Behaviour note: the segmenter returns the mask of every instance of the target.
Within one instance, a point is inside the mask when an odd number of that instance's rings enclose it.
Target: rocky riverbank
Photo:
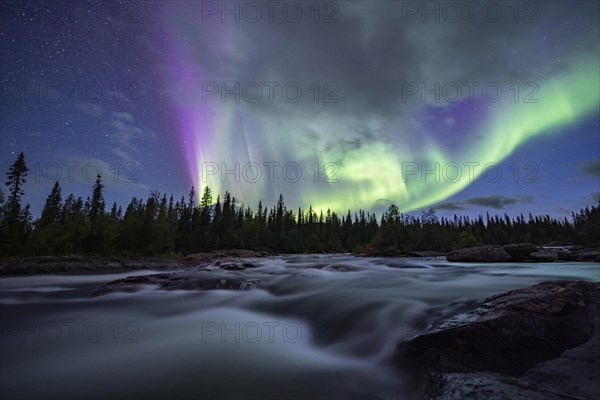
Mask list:
[[[551,281],[491,297],[469,312],[457,315],[436,325],[428,331],[398,345],[393,361],[417,382],[425,398],[438,400],[455,399],[506,399],[510,398],[543,399],[600,399],[600,282]]]
[[[146,269],[163,271],[170,271],[184,269],[195,266],[199,264],[218,260],[222,261],[235,260],[242,258],[263,257],[265,253],[260,253],[249,250],[238,250],[234,249],[215,252],[193,254],[182,257],[101,257],[94,255],[42,256],[11,259],[0,261],[0,275],[24,275],[54,273],[81,273],[92,272],[96,273],[111,272],[120,272],[132,270]]]
[[[462,249],[453,251],[446,253],[446,257],[448,261],[459,262],[566,262],[600,262],[600,248],[596,247],[542,247],[529,243],[520,243],[501,246],[481,246]]]
[[[380,248],[370,245],[358,249],[352,254],[361,257],[402,257],[435,258],[446,257],[447,261],[458,262],[581,262],[600,262],[600,246],[593,247],[571,246],[540,246],[530,243],[518,243],[505,245],[486,245],[460,249],[448,252],[432,251],[418,251],[404,252],[396,247]]]
[[[233,261],[250,258],[268,256],[268,253],[242,249],[231,249],[204,253],[199,253],[175,257],[102,257],[95,255],[41,256],[0,260],[0,275],[21,275],[54,273],[117,272],[142,269],[169,271],[189,268],[215,261]],[[387,249],[379,250],[370,247],[353,255],[367,257],[394,257],[441,258],[445,256],[448,261],[459,262],[600,262],[600,247],[585,248],[581,247],[541,247],[528,243],[499,246],[481,246],[457,250],[446,253],[435,251],[415,251],[405,254],[396,249]]]

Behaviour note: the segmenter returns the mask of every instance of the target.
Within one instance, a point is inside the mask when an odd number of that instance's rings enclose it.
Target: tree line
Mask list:
[[[418,217],[401,213],[394,203],[378,218],[375,214],[361,210],[340,215],[330,210],[317,212],[311,208],[292,210],[286,206],[282,194],[271,209],[259,202],[256,211],[240,203],[228,192],[214,197],[210,187],[205,187],[197,205],[194,187],[186,198],[178,199],[153,191],[146,200],[134,197],[124,210],[115,203],[108,210],[104,199],[102,178],[99,174],[87,199],[70,194],[63,199],[60,183],[56,182],[46,200],[39,218],[33,220],[29,205],[22,206],[21,201],[28,171],[24,153],[20,153],[6,174],[7,195],[0,189],[0,256],[90,253],[105,255],[173,255],[236,248],[282,253],[321,252],[376,252],[387,251],[406,253],[418,250],[446,251],[478,245],[529,242],[540,244],[555,243],[595,243],[600,235],[600,205],[585,208],[561,220],[547,216],[520,215],[514,218],[488,214],[473,219],[466,216],[438,217],[434,209],[426,210]]]

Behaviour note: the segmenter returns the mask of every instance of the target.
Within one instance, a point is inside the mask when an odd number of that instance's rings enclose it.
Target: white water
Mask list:
[[[408,393],[399,372],[387,363],[397,343],[423,330],[440,319],[468,309],[490,295],[554,279],[600,280],[600,265],[596,263],[507,264],[466,264],[417,259],[358,258],[347,255],[325,256],[288,256],[250,260],[257,268],[223,272],[260,280],[262,288],[248,291],[167,291],[152,285],[140,285],[139,290],[89,297],[93,291],[106,282],[127,276],[150,273],[154,271],[121,274],[45,275],[0,278],[0,398],[78,399],[111,398],[299,398],[404,399]]]

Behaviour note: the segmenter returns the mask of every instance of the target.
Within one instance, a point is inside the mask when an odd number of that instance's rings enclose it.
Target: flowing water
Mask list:
[[[431,259],[389,258],[359,258],[342,254],[322,256],[305,255],[250,259],[255,268],[225,272],[260,282],[260,288],[244,291],[222,290],[164,290],[155,285],[139,285],[128,290],[91,298],[92,292],[106,282],[132,275],[151,274],[157,271],[142,271],[119,274],[43,275],[0,278],[0,398],[79,399],[129,398],[284,399],[403,399],[411,396],[400,373],[388,362],[397,343],[419,333],[440,319],[467,310],[479,301],[494,294],[554,279],[600,280],[599,263],[545,263],[463,264]]]

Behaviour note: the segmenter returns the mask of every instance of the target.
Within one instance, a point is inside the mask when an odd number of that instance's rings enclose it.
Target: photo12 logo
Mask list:
[[[419,163],[415,162],[402,162],[401,173],[403,184],[410,181],[423,183],[456,183],[466,178],[470,184],[480,177],[487,183],[497,183],[502,179],[503,175],[502,167],[497,162],[482,163],[474,161],[460,163],[456,162],[439,163],[441,162],[423,162]],[[520,163],[518,162],[511,165],[509,169],[514,183],[539,183],[541,179],[539,175],[539,164],[532,162]]]
[[[251,1],[201,1],[201,23],[213,22],[226,23],[251,23],[249,24],[282,22],[289,23],[298,23],[302,21],[309,21],[315,23],[331,24],[340,22],[339,17],[339,3],[328,1],[287,1],[283,2],[277,1],[265,1],[261,2]]]
[[[94,183],[98,175],[105,178],[111,179],[115,183],[138,183],[137,175],[140,171],[139,164],[133,162],[117,163],[113,165],[108,165],[92,161],[83,162],[73,161],[66,161],[61,163],[56,162],[38,163],[33,163],[29,164],[28,177],[34,182],[54,182],[58,181],[72,183],[77,182]],[[0,175],[5,176],[11,165],[4,163],[0,163]]]
[[[346,329],[347,324],[334,320],[325,323],[319,326],[309,327],[304,324],[293,321],[250,321],[246,322],[228,321],[205,321],[201,323],[200,339],[201,343],[254,344],[258,343],[265,344],[298,343],[302,341],[309,341],[317,345],[326,345],[336,343],[348,333]],[[423,331],[423,328],[411,323],[399,323],[400,339],[408,339]]]
[[[108,100],[116,104],[125,103],[138,103],[141,97],[141,84],[132,81],[103,84],[95,81],[81,82],[74,81],[52,82],[28,81],[6,81],[0,82],[0,104],[17,103],[21,104],[26,103],[47,103],[52,104],[64,102],[69,103],[79,102],[86,103],[97,103],[102,100]]]
[[[514,103],[538,103],[539,99],[536,97],[540,89],[539,85],[535,82],[528,82],[522,83],[516,82],[504,87],[500,84],[496,82],[426,82],[406,81],[402,83],[402,102],[406,102],[410,100],[415,100],[425,103],[438,103],[442,102],[453,103],[466,101],[472,103],[479,99],[481,99],[488,103],[497,103],[507,94]]]
[[[139,336],[140,328],[137,323],[130,321],[114,321],[101,323],[93,321],[81,322],[75,322],[63,321],[61,322],[51,321],[43,323],[14,323],[0,324],[0,343],[7,344],[5,343],[24,345],[38,343],[86,343],[90,344],[99,343],[102,339],[118,343],[139,343]]]
[[[521,23],[530,24],[539,22],[539,15],[540,7],[539,2],[525,1],[406,1],[401,1],[401,23],[467,23],[471,24],[479,22],[494,24],[501,22]]]
[[[312,178],[312,182],[317,183],[339,183],[337,176],[340,169],[339,165],[334,162],[327,162],[323,164],[316,162],[303,168],[301,164],[297,162],[290,162],[282,163],[275,161],[268,161],[260,163],[256,162],[241,163],[237,162],[231,163],[202,162],[200,166],[202,183],[208,183],[209,179],[215,179],[223,183],[233,182],[238,183],[242,182],[251,183],[265,182],[274,183],[280,179],[288,183],[299,183],[305,176],[305,180]]]
[[[238,103],[242,102],[250,103],[265,102],[272,103],[282,101],[288,103],[297,103],[304,98],[315,103],[339,103],[338,97],[339,87],[335,82],[313,82],[307,85],[303,85],[297,82],[276,82],[272,81],[266,82],[219,82],[211,81],[202,83],[201,96],[203,104],[209,101],[219,101],[222,103],[231,102]]]

